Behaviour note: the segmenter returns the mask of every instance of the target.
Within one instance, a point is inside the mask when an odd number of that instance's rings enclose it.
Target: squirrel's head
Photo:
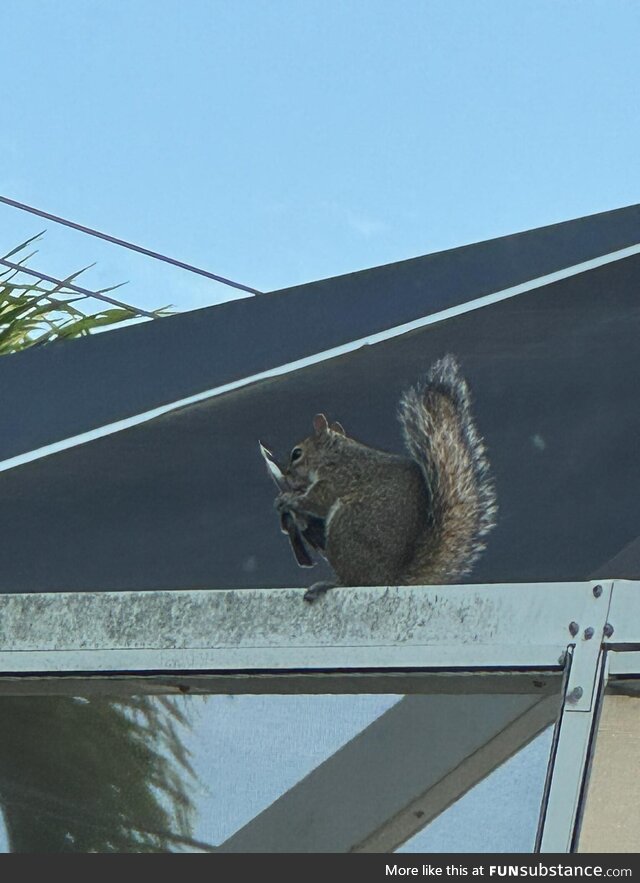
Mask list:
[[[333,455],[346,435],[345,430],[339,422],[334,422],[330,424],[324,414],[317,414],[313,420],[313,434],[296,444],[292,449],[287,467],[283,471],[291,487],[297,490],[304,490],[315,481],[320,467],[325,466],[331,462]]]

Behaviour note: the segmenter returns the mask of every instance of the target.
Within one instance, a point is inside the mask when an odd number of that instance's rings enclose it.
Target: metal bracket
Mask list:
[[[576,639],[568,647],[570,658],[570,671],[565,698],[565,711],[576,712],[591,712],[598,675],[598,662],[605,636],[612,596],[613,581],[597,581],[589,584],[590,590],[584,606],[578,618],[567,624],[567,635]]]
[[[590,591],[579,617],[567,624],[568,634],[576,640],[568,647],[568,675],[562,712],[557,723],[537,844],[537,852],[570,852],[575,845],[580,818],[580,808],[588,771],[590,745],[597,725],[598,701],[606,683],[606,654],[604,645],[613,590],[613,581],[599,581],[589,584]]]

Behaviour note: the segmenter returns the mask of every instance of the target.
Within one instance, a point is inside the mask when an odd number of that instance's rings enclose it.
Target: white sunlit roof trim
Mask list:
[[[253,374],[92,429],[0,461],[0,473],[46,457],[140,425],[184,407],[196,404],[236,390],[257,382],[277,377],[354,352],[365,346],[372,346],[466,313],[474,311],[540,288],[640,254],[640,243],[565,268],[419,318]]]

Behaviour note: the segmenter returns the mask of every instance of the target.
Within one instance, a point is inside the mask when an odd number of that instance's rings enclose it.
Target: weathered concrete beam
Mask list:
[[[7,673],[189,671],[284,671],[441,668],[555,667],[568,641],[567,623],[586,621],[593,596],[589,583],[559,584],[360,588],[334,589],[313,606],[302,602],[303,589],[32,594],[0,596],[0,671]]]

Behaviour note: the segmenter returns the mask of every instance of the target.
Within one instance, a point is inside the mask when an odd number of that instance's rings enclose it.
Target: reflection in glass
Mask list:
[[[550,727],[473,788],[396,851],[403,852],[447,853],[528,853],[533,851],[554,730]]]
[[[194,829],[197,839],[220,845],[338,750],[403,697],[393,695],[220,695],[208,697],[203,705],[201,697],[191,697],[200,703],[197,725],[192,728],[189,742],[193,765],[198,777],[197,814]]]
[[[183,740],[188,724],[184,703],[172,698],[135,697],[116,701],[78,699],[54,696],[0,696],[0,794],[8,851],[27,853],[86,852],[163,852],[174,848],[190,836],[193,807],[189,794],[189,782],[193,774]]]
[[[6,831],[0,826],[0,848],[17,852],[92,852],[209,851],[228,844],[255,826],[256,818],[282,801],[295,810],[295,792],[306,788],[319,769],[336,768],[336,757],[353,758],[354,744],[361,753],[363,730],[376,770],[360,764],[348,789],[365,810],[409,794],[448,758],[448,742],[434,743],[427,733],[453,733],[452,741],[468,752],[477,732],[499,709],[513,706],[514,715],[528,697],[353,695],[191,695],[182,697],[135,697],[115,700],[56,697],[0,697],[0,800]],[[527,851],[533,844],[550,743],[550,731],[538,738],[404,844],[399,851]],[[313,829],[304,843],[309,852],[326,842],[324,832]],[[321,788],[322,816],[337,815]],[[467,733],[455,735],[460,720],[468,720]],[[278,845],[269,837],[261,842],[266,852]],[[399,720],[413,721],[416,726],[396,728]],[[412,750],[417,763],[405,762]],[[382,791],[370,791],[373,780]],[[422,718],[414,714],[423,707]]]
[[[206,851],[218,844],[394,703],[394,696],[226,696],[134,697],[123,700],[20,696],[0,696],[0,803],[4,819],[4,832],[0,824],[0,850],[25,853]]]

